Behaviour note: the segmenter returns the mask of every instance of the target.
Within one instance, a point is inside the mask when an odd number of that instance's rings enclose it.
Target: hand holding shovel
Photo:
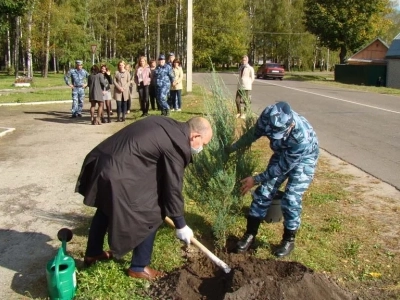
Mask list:
[[[226,273],[229,273],[231,270],[231,268],[224,262],[216,256],[202,244],[195,238],[193,236],[190,240],[190,242],[200,249],[200,250],[218,266]],[[173,221],[168,217],[165,218],[166,223],[170,225],[171,227],[175,228]]]

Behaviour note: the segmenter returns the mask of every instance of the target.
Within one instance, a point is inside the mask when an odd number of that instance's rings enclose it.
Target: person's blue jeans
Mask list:
[[[150,264],[152,254],[153,250],[154,241],[156,236],[157,230],[156,230],[150,234],[143,242],[136,247],[134,249],[132,253],[132,257],[130,269],[135,272],[142,272],[146,266]]]
[[[108,228],[109,218],[104,212],[99,209],[97,209],[93,218],[90,226],[88,239],[86,251],[84,256],[92,257],[97,256],[102,254],[103,250],[103,246],[106,233]],[[155,230],[141,243],[134,248],[132,255],[130,270],[137,272],[142,272],[145,266],[149,265],[151,258],[153,250],[154,241],[156,236],[157,230]]]
[[[171,95],[172,104],[175,109],[181,109],[182,100],[181,99],[181,91],[183,90],[172,90],[170,91]]]

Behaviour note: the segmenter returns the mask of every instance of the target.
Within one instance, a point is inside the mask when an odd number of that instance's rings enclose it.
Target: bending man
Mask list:
[[[282,240],[274,254],[279,257],[287,256],[294,248],[295,235],[301,223],[302,200],[303,194],[308,188],[314,176],[319,153],[319,148],[316,134],[309,122],[290,108],[287,102],[279,102],[274,105],[268,106],[262,113],[255,126],[230,147],[232,152],[255,141],[262,136],[266,136],[270,141],[270,148],[274,151],[265,171],[255,176],[250,176],[242,180],[241,192],[245,195],[253,186],[258,185],[253,194],[253,198],[247,219],[247,228],[244,235],[237,245],[237,252],[245,252],[255,240],[261,222],[265,217],[275,195],[282,183],[287,179],[284,195],[281,201],[281,206],[284,219],[284,231]]]
[[[212,129],[210,124],[205,118],[195,117],[186,122],[179,122],[173,119],[161,116],[151,116],[145,119],[132,123],[108,138],[93,149],[85,158],[77,184],[76,191],[83,195],[85,204],[97,208],[90,227],[86,252],[84,260],[86,265],[115,256],[120,257],[133,250],[134,254],[128,271],[129,276],[137,278],[153,279],[163,274],[149,267],[156,231],[167,215],[172,219],[176,228],[176,234],[178,238],[188,243],[193,235],[192,231],[186,224],[184,216],[184,201],[182,192],[184,169],[192,161],[192,154],[199,153],[212,137]],[[104,236],[108,230],[108,241],[111,251],[103,251]]]

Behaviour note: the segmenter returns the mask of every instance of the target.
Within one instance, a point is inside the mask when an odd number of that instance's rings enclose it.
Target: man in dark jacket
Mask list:
[[[133,249],[134,253],[128,275],[137,278],[143,278],[151,280],[163,274],[149,267],[156,231],[167,215],[172,219],[176,228],[176,234],[178,238],[189,244],[194,232],[186,225],[184,214],[184,201],[182,192],[184,169],[191,162],[192,154],[199,153],[212,137],[212,131],[210,123],[206,119],[199,117],[195,117],[186,122],[181,122],[162,116],[152,116],[127,126],[98,145],[86,156],[77,183],[76,191],[83,195],[85,204],[97,208],[90,229],[84,263],[89,265],[99,260],[109,259],[113,257],[121,257]],[[111,251],[103,251],[104,236],[108,230],[108,241]]]

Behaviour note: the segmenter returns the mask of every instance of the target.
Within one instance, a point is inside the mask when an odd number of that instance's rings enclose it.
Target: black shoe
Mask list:
[[[166,110],[165,114],[166,116],[170,116],[170,110]]]
[[[72,115],[71,118],[76,118],[78,116],[76,115]]]
[[[101,119],[101,123],[106,123],[106,120],[103,116]]]
[[[255,241],[255,236],[251,234],[246,233],[242,238],[237,244],[236,250],[239,254],[240,253],[246,252]]]
[[[282,257],[287,256],[292,252],[295,246],[294,240],[292,241],[290,241],[282,240],[280,244],[276,250],[275,249],[274,255],[278,257]]]
[[[79,114],[76,116],[81,117],[82,117],[82,114]]]

